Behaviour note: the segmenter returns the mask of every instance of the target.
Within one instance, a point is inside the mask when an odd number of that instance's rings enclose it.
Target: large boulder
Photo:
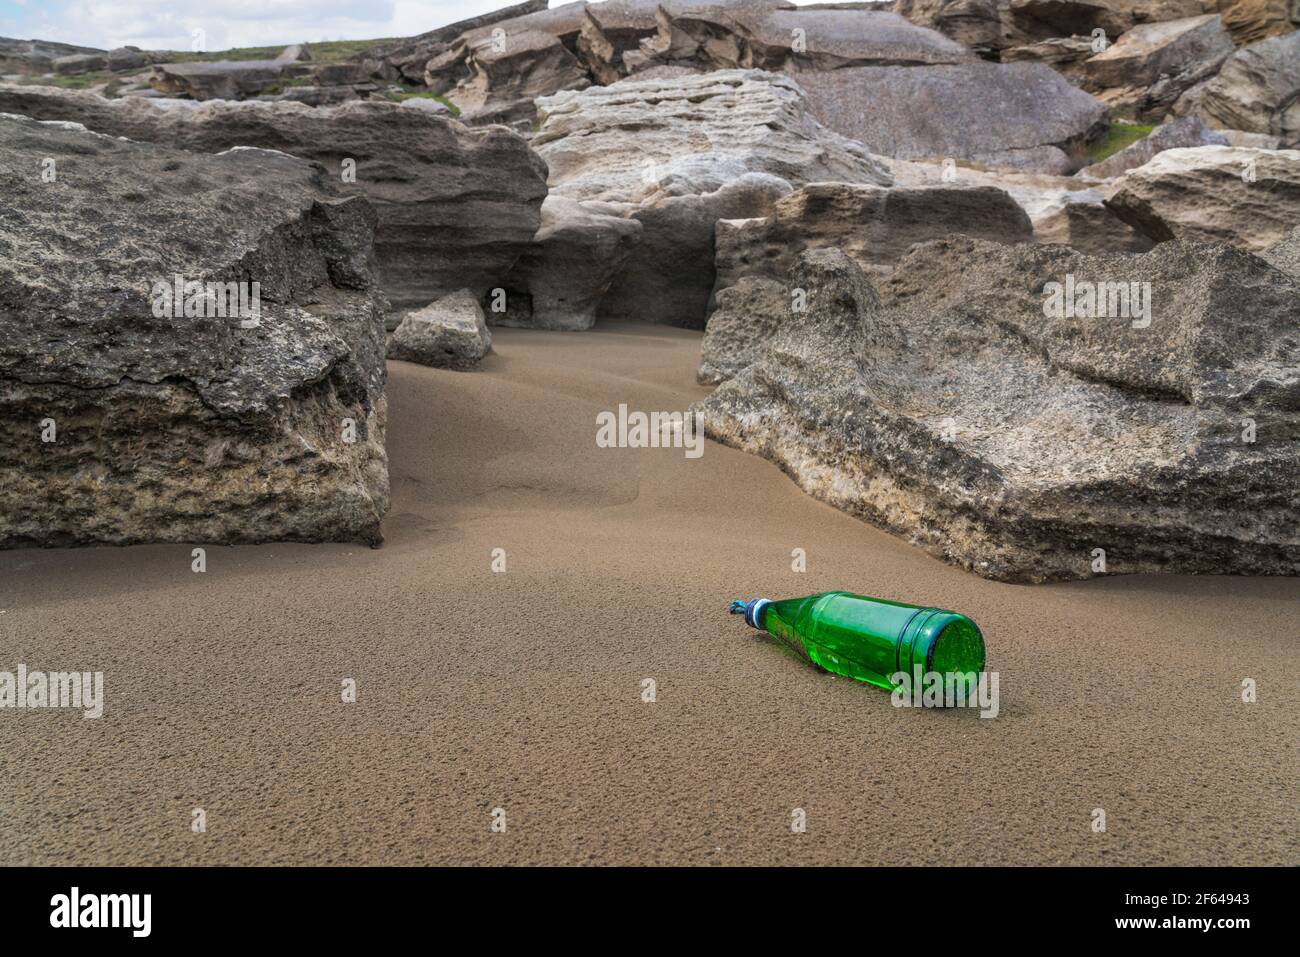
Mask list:
[[[1300,5],[1293,0],[1218,0],[1217,10],[1222,13],[1225,25],[1238,45],[1248,44],[1273,36],[1285,35],[1300,27]]]
[[[446,94],[468,122],[489,115],[494,122],[530,121],[535,114],[534,99],[562,90],[583,88],[590,83],[587,73],[577,59],[557,36],[538,30],[525,30],[484,37],[469,44],[466,65],[469,74]]]
[[[1107,127],[1106,106],[1075,87],[1050,68],[1037,63],[975,63],[911,67],[851,67],[824,73],[800,73],[798,79],[817,118],[830,129],[863,143],[874,153],[911,160],[951,158],[995,166],[1050,173],[1070,173],[1078,165],[1072,156]]]
[[[1009,581],[1040,581],[1137,572],[1300,574],[1300,374],[1300,341],[1295,336],[1300,282],[1261,259],[1227,246],[1166,243],[1142,255],[1089,256],[1060,246],[1003,245],[960,239],[917,246],[877,294],[851,258],[834,248],[805,251],[787,279],[807,292],[806,310],[788,314],[752,363],[695,406],[709,437],[771,459],[811,494],[982,576]],[[1149,289],[1148,308],[1124,311],[1116,294],[1107,294],[1100,318],[1074,318],[1049,282],[1071,290],[1074,304],[1095,289]]]
[[[1211,126],[1277,136],[1281,145],[1286,148],[1300,147],[1300,31],[1263,40],[1240,49],[1227,60],[1218,75],[1207,83],[1199,98],[1198,114]]]
[[[228,100],[240,100],[258,95],[283,76],[287,61],[274,59],[250,61],[198,61],[153,65],[150,86],[164,95],[176,97],[185,96],[197,100],[221,99]]]
[[[1125,171],[1145,164],[1157,154],[1166,150],[1214,145],[1229,146],[1226,136],[1208,128],[1195,116],[1186,116],[1174,119],[1158,127],[1147,136],[1114,153],[1105,159],[1079,170],[1078,176],[1099,179],[1108,179],[1122,175]]]
[[[406,313],[389,340],[387,354],[390,359],[402,360],[437,368],[446,368],[464,371],[476,366],[491,349],[491,338],[482,309],[475,294],[471,290],[463,289],[437,300],[424,308]]]
[[[373,279],[373,211],[362,197],[338,197],[323,167],[273,152],[241,148],[218,155],[196,154],[94,134],[74,125],[0,116],[0,268],[0,546],[157,542],[380,541],[380,520],[387,506],[383,299]]]
[[[374,206],[379,218],[375,241],[383,286],[396,308],[418,307],[462,287],[481,293],[498,285],[529,244],[540,223],[540,205],[546,194],[546,168],[521,137],[504,129],[471,130],[452,119],[374,99],[316,108],[292,102],[214,102],[173,110],[131,97],[110,101],[95,95],[40,87],[0,86],[0,112],[18,113],[44,119],[77,121],[96,131],[200,152],[216,152],[242,145],[272,149],[324,163],[344,193],[364,195]]]
[[[1085,61],[1084,68],[1089,88],[1104,91],[1100,97],[1114,108],[1132,107],[1138,116],[1164,116],[1183,92],[1214,75],[1235,49],[1217,14],[1138,25],[1122,35],[1117,42]]]
[[[1142,166],[1128,171],[1110,187],[1105,203],[1117,216],[1157,242],[1185,239],[1225,242],[1258,252],[1283,239],[1300,221],[1300,150],[1275,151],[1221,146],[1166,150]]]
[[[108,57],[102,53],[84,53],[69,55],[56,58],[52,64],[54,73],[63,76],[73,76],[108,69]]]
[[[802,91],[789,77],[765,72],[736,70],[662,79],[632,79],[541,100],[542,124],[531,143],[550,168],[550,193],[581,202],[599,202],[642,224],[641,240],[601,301],[598,315],[702,328],[714,280],[713,231],[717,219],[764,216],[779,197],[808,182],[835,181],[889,185],[889,173],[860,145],[827,130],[808,114]]]
[[[1036,37],[1055,37],[1073,35],[1089,35],[1098,28],[1113,40],[1139,24],[1176,20],[1215,12],[1216,0],[1009,0],[1009,20],[1015,29]]]

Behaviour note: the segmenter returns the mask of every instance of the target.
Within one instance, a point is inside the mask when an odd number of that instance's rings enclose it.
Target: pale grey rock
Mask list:
[[[484,314],[474,293],[466,288],[438,300],[421,309],[407,313],[389,339],[387,355],[391,359],[413,362],[432,367],[465,371],[477,365],[491,349],[491,334],[486,324]]]
[[[1300,31],[1263,40],[1240,49],[1227,60],[1218,75],[1207,83],[1199,100],[1198,114],[1211,126],[1276,136],[1284,148],[1300,147]]]
[[[1294,277],[1247,253],[1223,245],[1168,243],[1140,255],[1090,256],[1061,246],[996,244],[960,239],[915,246],[877,293],[850,258],[834,248],[806,251],[787,280],[808,291],[807,311],[785,315],[753,361],[695,406],[710,438],[771,459],[812,496],[901,536],[928,553],[991,579],[1028,582],[1091,577],[1097,548],[1104,549],[1106,574],[1149,572],[1296,575],[1300,561],[1300,340],[1295,335],[1300,286]],[[1151,324],[1135,328],[1131,317],[1063,318],[1045,314],[1045,284],[1069,276],[1092,283],[1150,283]],[[1256,442],[1243,443],[1241,420],[1256,422]]]
[[[979,63],[908,67],[850,67],[826,73],[805,73],[797,76],[816,117],[830,129],[863,143],[874,153],[910,160],[954,158],[994,166],[1049,173],[1071,173],[1076,164],[1071,156],[1104,130],[1108,122],[1105,106],[1046,66],[1035,63]]]
[[[1110,186],[1104,203],[1119,217],[1158,243],[1180,238],[1223,242],[1254,251],[1262,251],[1282,239],[1300,222],[1300,150],[1271,151],[1219,146],[1166,150],[1142,166],[1128,171]]]

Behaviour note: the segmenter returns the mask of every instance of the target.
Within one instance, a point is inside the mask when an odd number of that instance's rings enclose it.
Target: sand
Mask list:
[[[0,668],[105,671],[105,716],[89,721],[72,711],[0,711],[0,864],[750,864],[1299,864],[1297,580],[1142,575],[1045,586],[994,584],[938,562],[888,535],[809,498],[769,462],[711,443],[697,460],[676,449],[597,449],[595,415],[623,403],[641,411],[682,409],[706,391],[693,383],[700,334],[645,326],[603,326],[587,334],[496,330],[495,351],[477,372],[455,373],[390,362],[391,509],[383,549],[344,545],[208,548],[206,574],[192,573],[189,545],[0,552]],[[814,672],[726,613],[731,598],[796,596],[835,588],[964,611],[982,626],[1001,692],[1001,714],[892,708],[888,692]],[[357,703],[341,702],[341,679],[357,681]],[[1258,682],[1258,701],[1240,701],[1245,677]],[[791,571],[792,549],[806,549],[807,572]],[[505,549],[506,573],[492,572],[492,549]],[[207,833],[192,833],[193,809],[205,810]],[[655,679],[657,701],[642,701],[643,678]],[[791,831],[793,809],[806,811],[806,832]],[[505,809],[505,832],[492,832],[493,808]],[[1105,833],[1092,830],[1094,808],[1106,811]]]

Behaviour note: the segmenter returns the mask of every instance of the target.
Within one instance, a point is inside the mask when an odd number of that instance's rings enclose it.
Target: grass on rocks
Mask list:
[[[1087,155],[1089,164],[1100,162],[1122,149],[1145,138],[1155,129],[1155,125],[1114,122],[1103,137],[1089,145]]]

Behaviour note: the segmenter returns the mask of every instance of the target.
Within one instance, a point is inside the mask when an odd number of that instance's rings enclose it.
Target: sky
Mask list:
[[[519,0],[0,0],[0,36],[22,39],[44,39],[103,49],[132,45],[147,49],[192,50],[194,30],[202,30],[206,50],[217,51],[234,47],[261,46],[330,40],[412,36],[464,18],[513,4]],[[551,0],[552,7],[565,0]]]

